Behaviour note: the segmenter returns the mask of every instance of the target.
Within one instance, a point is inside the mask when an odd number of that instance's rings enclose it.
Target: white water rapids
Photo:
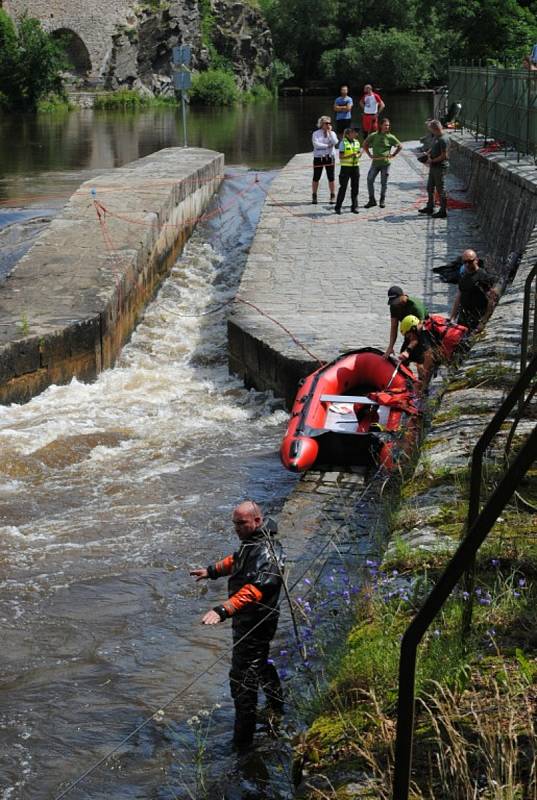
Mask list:
[[[53,386],[24,406],[0,407],[0,618],[2,630],[0,701],[0,800],[49,800],[192,678],[229,644],[229,630],[203,631],[198,624],[201,613],[220,598],[226,587],[211,585],[206,596],[188,577],[188,567],[210,563],[235,547],[229,521],[232,506],[241,498],[253,496],[271,507],[280,504],[295,480],[278,465],[277,450],[286,415],[279,402],[266,394],[245,391],[240,381],[227,373],[225,309],[203,316],[198,315],[233,298],[264,197],[261,187],[271,176],[261,175],[261,186],[253,186],[251,173],[237,169],[226,178],[218,200],[223,212],[198,228],[123,352],[116,367],[101,374],[94,383]],[[134,757],[119,766],[108,763],[70,795],[74,798],[186,797],[185,779],[171,769],[171,751],[179,746],[153,727],[137,739]],[[205,680],[173,707],[173,718],[178,724],[191,712],[227,696],[224,663],[216,680]]]

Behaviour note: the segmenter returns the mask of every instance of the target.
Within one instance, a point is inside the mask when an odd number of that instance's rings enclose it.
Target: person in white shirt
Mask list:
[[[338,139],[336,134],[332,129],[331,118],[327,116],[321,116],[317,123],[317,130],[312,134],[313,155],[312,204],[317,204],[317,193],[320,179],[324,167],[328,179],[330,194],[330,202],[332,205],[335,201],[335,148],[338,144]]]
[[[380,95],[374,91],[370,84],[364,85],[364,92],[359,102],[362,112],[362,129],[364,137],[367,137],[369,134],[378,130],[378,116],[384,110],[385,105]]]

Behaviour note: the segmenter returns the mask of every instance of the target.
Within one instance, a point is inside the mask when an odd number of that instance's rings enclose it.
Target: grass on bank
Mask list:
[[[534,716],[537,709],[537,639],[533,616],[537,591],[521,572],[504,572],[496,561],[480,574],[475,591],[474,623],[471,636],[461,639],[461,617],[466,599],[460,591],[439,616],[420,648],[416,680],[417,711],[416,715],[413,799],[458,800],[481,797],[501,800],[537,797],[534,766],[537,743]],[[315,798],[371,797],[380,800],[391,798],[394,750],[398,665],[400,638],[435,578],[425,571],[415,576],[371,567],[369,587],[357,607],[358,621],[347,637],[347,644],[322,699],[320,712],[310,727],[300,750],[308,772],[300,797]],[[355,786],[351,795],[345,787]]]
[[[461,636],[461,619],[469,598],[463,586],[451,597],[419,648],[416,688],[417,701],[412,800],[537,800],[536,764],[537,744],[537,626],[534,613],[537,597],[537,517],[529,504],[537,505],[537,468],[531,469],[520,487],[520,496],[511,499],[477,556],[471,635]],[[333,662],[327,686],[321,691],[314,717],[298,751],[307,771],[299,795],[310,800],[391,799],[394,753],[400,638],[460,541],[466,523],[469,469],[431,469],[426,456],[420,459],[420,470],[403,485],[400,503],[389,515],[394,541],[381,567],[369,561],[367,588],[356,607],[355,622],[340,656]],[[401,535],[427,523],[438,533],[438,549],[415,548]],[[500,457],[486,465],[483,499],[495,488],[506,467]]]

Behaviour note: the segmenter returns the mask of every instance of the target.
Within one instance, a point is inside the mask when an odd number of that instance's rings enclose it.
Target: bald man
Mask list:
[[[228,600],[208,611],[201,620],[204,625],[218,624],[231,617],[233,636],[233,650],[230,674],[230,687],[235,706],[235,719],[233,741],[236,748],[245,749],[251,745],[255,731],[258,688],[260,684],[266,696],[266,705],[270,712],[281,714],[283,710],[283,694],[278,674],[273,664],[268,661],[270,643],[276,631],[279,616],[278,603],[283,577],[284,556],[281,543],[274,538],[277,531],[275,523],[271,520],[264,521],[260,507],[252,501],[244,501],[234,508],[232,519],[240,544],[238,551],[211,566],[194,570],[190,573],[197,581],[228,576]]]
[[[471,329],[476,329],[484,317],[490,314],[497,299],[497,295],[493,288],[494,278],[484,269],[479,264],[479,260],[475,250],[468,249],[463,252],[461,259],[463,263],[458,280],[458,289],[453,304],[450,317],[452,321],[456,321]]]

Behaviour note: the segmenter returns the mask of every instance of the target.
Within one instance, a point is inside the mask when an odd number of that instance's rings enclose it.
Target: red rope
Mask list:
[[[266,312],[250,301],[248,301],[237,295],[235,300],[251,307],[261,315],[265,317],[278,326],[294,341],[296,345],[306,352],[313,360],[317,361],[321,368],[326,363],[313,353],[285,326]]]

